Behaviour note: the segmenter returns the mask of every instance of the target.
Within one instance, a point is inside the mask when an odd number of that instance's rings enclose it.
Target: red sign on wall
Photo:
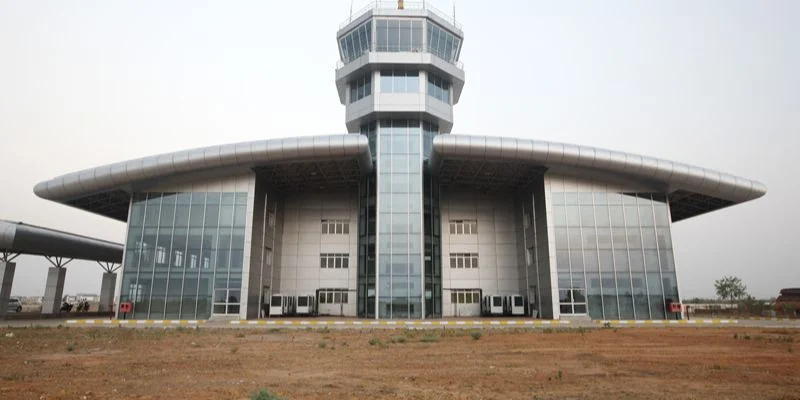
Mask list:
[[[122,302],[120,305],[120,312],[123,313],[127,313],[132,312],[133,307],[131,302]]]
[[[670,303],[669,308],[669,312],[677,313],[681,312],[681,304],[679,303]]]

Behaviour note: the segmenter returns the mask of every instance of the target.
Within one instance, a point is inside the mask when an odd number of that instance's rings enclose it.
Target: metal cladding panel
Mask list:
[[[123,245],[102,240],[22,223],[0,220],[0,249],[5,251],[23,254],[31,254],[70,258],[113,262],[118,263],[122,262]]]
[[[686,182],[689,178],[689,166],[685,164],[679,163],[674,163],[673,168],[672,181],[676,183],[682,183]]]
[[[580,160],[580,151],[578,146],[567,144],[563,144],[563,154],[562,163],[570,165],[581,165]]]
[[[702,186],[705,180],[705,175],[703,169],[698,167],[692,166],[688,166],[687,178],[684,182],[687,186],[691,187]]]
[[[491,161],[516,162],[540,165],[546,167],[567,167],[588,172],[598,172],[619,174],[627,179],[638,179],[646,183],[662,185],[671,192],[680,190],[733,203],[747,201],[763,196],[766,192],[766,187],[761,183],[702,168],[660,159],[604,149],[549,142],[490,137],[486,138],[461,135],[447,135],[434,137],[431,167],[436,174],[445,159],[468,159],[478,161]]]
[[[501,138],[495,137],[486,137],[484,146],[485,156],[486,158],[491,159],[500,158],[502,151],[502,143]],[[473,142],[473,146],[472,153],[476,152],[480,153],[480,149],[477,143]]]
[[[16,224],[11,222],[0,220],[0,250],[9,250],[13,248],[13,244],[16,231]]]
[[[192,170],[192,166],[190,160],[191,155],[190,151],[180,151],[172,154],[172,160],[174,171],[178,173],[188,172]]]
[[[500,143],[499,156],[503,159],[518,160],[519,158],[518,154],[520,151],[520,143],[518,140],[507,138],[500,138]],[[531,144],[527,143],[529,148],[531,148]]]
[[[362,174],[371,171],[372,159],[367,138],[360,135],[336,135],[329,136],[266,140],[193,149],[126,161],[66,174],[35,185],[34,192],[40,197],[65,203],[93,195],[122,189],[126,185],[148,180],[170,177],[185,173],[198,172],[213,168],[238,166],[249,167],[285,161],[303,161],[312,162],[317,159],[324,160],[343,158],[354,158],[358,161]],[[83,206],[89,211],[96,211],[89,206]]]
[[[642,164],[642,156],[633,154],[626,153],[626,162],[623,168],[627,172],[633,174],[639,174],[641,170]]]
[[[142,163],[141,168],[138,172],[140,178],[146,179],[150,177],[158,174],[161,169],[158,164],[158,156],[149,156],[142,159]]]
[[[595,164],[595,153],[594,149],[583,146],[579,146],[578,149],[578,159],[575,165],[586,166],[591,166]]]
[[[220,161],[220,165],[228,165],[235,164],[239,161],[237,159],[236,148],[236,144],[228,144],[220,147],[219,153]]]
[[[531,158],[532,159],[543,163],[546,162],[548,155],[548,151],[549,147],[547,142],[539,141],[538,140],[530,142],[532,147]]]
[[[602,149],[594,149],[595,154],[595,158],[594,167],[603,170],[608,170],[610,167],[612,162],[611,158],[611,154],[608,150]]]
[[[78,173],[78,178],[79,184],[83,190],[88,191],[93,189],[92,185],[95,178],[95,170],[83,170]]]
[[[334,156],[338,157],[343,156],[347,153],[344,146],[344,137],[335,137],[329,138],[329,156]]]
[[[235,144],[235,159],[237,164],[242,163],[251,163],[254,159],[254,153],[252,150],[253,142],[244,142]]]
[[[672,176],[674,171],[673,162],[667,160],[657,159],[657,167],[654,176],[655,179],[659,181],[666,182],[670,180]]]
[[[548,154],[545,162],[552,163],[561,163],[563,159],[564,155],[564,151],[563,144],[559,143],[548,143]]]
[[[609,164],[609,168],[612,172],[625,173],[625,167],[627,160],[626,154],[621,152],[611,150],[609,152],[610,160]]]
[[[312,149],[314,157],[329,157],[331,153],[331,148],[332,144],[330,140],[326,140],[326,138],[318,137],[314,137],[313,140],[314,145]]]
[[[94,175],[95,182],[92,183],[94,186],[92,190],[99,188],[102,182],[108,182],[112,180],[111,165],[107,165],[96,168]]]
[[[728,197],[735,198],[737,193],[736,177],[730,174],[724,173],[720,173],[720,183],[717,189],[720,195]]]
[[[175,173],[175,167],[172,154],[163,154],[158,156],[157,155],[157,159],[158,171],[155,173],[159,173],[165,171],[169,173]]]
[[[108,182],[114,185],[121,185],[125,183],[131,181],[127,179],[126,172],[126,165],[122,161],[117,163],[111,164],[111,176]]]
[[[203,150],[203,166],[207,168],[212,168],[217,167],[223,165],[222,160],[220,154],[220,147],[216,146],[214,147],[208,147]]]
[[[73,186],[81,190],[83,190],[81,186],[80,187],[79,177],[79,173],[70,173],[72,174],[65,175],[63,180],[63,184],[65,187],[69,186]]]
[[[650,178],[654,178],[658,170],[658,160],[652,157],[642,156],[642,162],[641,175]]]

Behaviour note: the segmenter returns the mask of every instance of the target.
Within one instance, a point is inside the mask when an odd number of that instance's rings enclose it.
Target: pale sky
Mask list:
[[[800,287],[800,271],[794,247],[800,220],[796,154],[800,141],[800,4],[795,0],[642,1],[497,1],[457,0],[456,16],[466,33],[462,54],[467,80],[460,102],[455,108],[454,134],[508,136],[590,145],[685,162],[765,182],[769,192],[761,199],[674,224],[673,238],[682,297],[714,296],[713,281],[727,274],[741,277],[755,297],[773,297],[783,287]],[[68,172],[129,159],[202,146],[271,138],[345,133],[344,112],[333,81],[338,52],[334,33],[350,11],[350,0],[262,1],[74,1],[0,0],[0,171],[2,178],[1,217],[121,242],[124,238],[125,224],[35,197],[34,184]],[[13,295],[43,295],[47,263],[42,257],[18,257]],[[101,269],[94,263],[76,261],[68,267],[65,293],[99,292]],[[452,0],[432,0],[436,7],[451,13]],[[355,0],[355,11],[368,3]]]

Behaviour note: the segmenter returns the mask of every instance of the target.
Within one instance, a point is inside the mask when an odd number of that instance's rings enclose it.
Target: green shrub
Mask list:
[[[482,332],[480,331],[472,331],[470,335],[474,340],[478,340],[481,338],[482,334]]]
[[[425,334],[420,340],[421,342],[428,343],[435,343],[439,341],[439,337],[435,335],[431,334]]]
[[[376,345],[381,345],[383,344],[381,340],[377,338],[374,337],[369,340],[369,344],[373,346]]]
[[[71,352],[74,351],[75,345],[72,343],[68,343],[66,347],[67,352]]]
[[[327,343],[323,340],[322,340],[318,342],[318,347],[321,349],[325,349],[327,345]]]
[[[407,340],[405,336],[394,336],[390,338],[390,342],[393,343],[406,343]]]
[[[253,400],[283,400],[283,398],[276,395],[270,392],[269,390],[265,389],[260,389],[260,390],[251,394],[250,399]]]

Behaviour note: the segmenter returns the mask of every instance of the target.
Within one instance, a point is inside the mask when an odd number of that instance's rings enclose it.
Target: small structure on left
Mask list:
[[[120,266],[123,256],[123,245],[103,240],[28,224],[0,219],[0,318],[6,314],[16,267],[15,259],[22,254],[43,256],[53,265],[48,271],[44,296],[42,300],[42,314],[59,314],[66,273],[66,265],[75,259],[96,261],[104,271],[101,283],[100,312],[113,312],[113,301],[116,282],[116,271]]]

